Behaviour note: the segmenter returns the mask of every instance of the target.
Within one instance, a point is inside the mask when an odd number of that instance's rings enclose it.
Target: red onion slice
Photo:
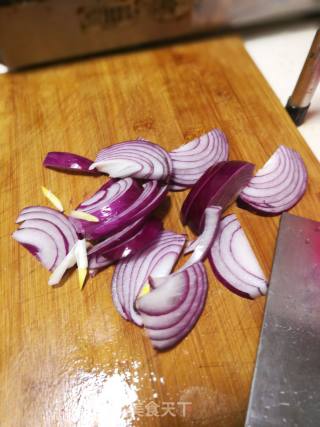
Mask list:
[[[64,240],[64,244],[66,253],[71,249],[77,240],[77,235],[75,230],[73,226],[63,214],[54,209],[42,206],[31,206],[23,209],[20,213],[15,223],[20,223],[27,220],[42,220],[47,221],[57,227],[62,235]]]
[[[148,244],[154,240],[160,233],[162,229],[162,222],[157,219],[146,220],[145,224],[137,232],[137,233],[121,243],[107,249],[101,249],[97,252],[94,247],[89,251],[89,255],[96,253],[102,255],[111,260],[115,261],[129,256],[143,248]]]
[[[114,262],[115,261],[106,258],[102,255],[94,254],[90,256],[89,261],[89,266],[88,264],[89,269],[89,273],[90,277],[94,277],[98,272],[113,264]]]
[[[131,178],[126,178],[118,181],[111,180],[105,184],[91,197],[80,204],[76,209],[90,214],[96,217],[100,220],[104,220],[113,215],[120,213],[134,202],[142,192],[142,190],[138,183]]]
[[[100,175],[102,174],[93,168],[90,169],[93,163],[92,161],[86,158],[73,153],[65,152],[48,152],[42,164],[46,167],[59,170],[68,171],[86,174],[96,175]]]
[[[193,328],[203,309],[207,292],[207,277],[205,269],[202,263],[197,263],[190,266],[183,271],[172,274],[168,277],[157,279],[153,279],[153,285],[160,281],[154,290],[137,300],[136,307],[140,314],[148,336],[151,340],[152,344],[156,349],[163,350],[173,346],[183,339]]]
[[[172,171],[172,162],[170,156],[163,148],[156,144],[142,139],[127,141],[115,144],[100,151],[94,163],[90,168],[94,168],[115,178],[133,177],[143,179],[161,180],[168,181]]]
[[[233,213],[223,218],[220,222],[218,234],[209,253],[209,260],[213,270],[219,280],[231,291],[241,296],[253,299],[259,296],[267,294],[267,284],[266,279],[249,242],[238,220]]]
[[[35,256],[46,269],[51,270],[54,268],[56,261],[58,257],[58,249],[56,243],[51,236],[46,232],[39,229],[34,228],[30,228],[20,229],[16,230],[12,235],[13,238],[23,246],[34,256]]]
[[[92,247],[89,252],[90,255],[99,254],[106,252],[110,249],[119,245],[126,241],[136,234],[141,228],[146,220],[144,217],[143,217],[116,232],[93,246]]]
[[[92,240],[104,238],[112,233],[116,230],[119,230],[131,223],[137,221],[138,219],[145,218],[155,209],[159,206],[166,196],[167,192],[167,185],[161,185],[158,181],[155,180],[149,181],[142,185],[142,193],[138,195],[135,195],[136,199],[132,201],[132,194],[129,198],[125,193],[117,197],[124,200],[115,200],[116,209],[112,210],[112,214],[110,214],[110,204],[101,209],[104,215],[100,215],[101,221],[97,223],[82,221],[81,226],[82,227],[81,231],[87,238]],[[90,212],[97,216],[100,214],[97,212]],[[133,180],[130,178],[126,178],[126,180]],[[122,209],[118,209],[120,205]]]
[[[218,226],[222,210],[222,207],[213,206],[206,208],[205,213],[204,229],[200,236],[194,241],[190,244],[184,252],[186,254],[192,252],[194,253],[191,256],[183,266],[180,270],[183,270],[196,263],[205,260],[209,251],[212,246],[218,230]]]
[[[147,246],[142,250],[128,258],[119,261],[115,269],[112,281],[112,293],[114,303],[121,316],[141,326],[142,324],[141,318],[134,308],[135,301],[142,288],[148,280],[150,275],[159,276],[167,276],[171,271],[179,257],[186,240],[185,236],[168,231],[162,231],[157,239]]]
[[[228,156],[228,143],[225,135],[220,129],[214,129],[209,132],[176,149],[169,153],[173,164],[173,172],[170,183],[173,186],[169,189],[176,191],[193,186],[200,178],[206,170],[219,162],[227,160]]]
[[[91,239],[101,238],[110,231],[106,225],[109,221],[110,222],[135,202],[142,192],[142,190],[138,183],[131,178],[128,178],[117,181],[112,179],[105,184],[92,196],[88,199],[82,202],[76,209],[76,211],[80,211],[94,216],[99,219],[100,222],[92,222],[70,216],[69,218],[76,228],[79,234],[83,234],[86,238]],[[96,232],[97,228],[102,229],[99,233]]]
[[[170,191],[183,191],[189,188],[188,186],[184,186],[176,184],[169,184],[168,189]]]
[[[281,145],[273,154],[266,163],[249,182],[248,186],[244,188],[240,194],[240,199],[255,210],[270,214],[278,214],[291,208],[298,202],[306,191],[307,183],[307,171],[304,163],[299,153],[285,146]]]
[[[22,223],[19,229],[35,229],[40,230],[48,234],[56,244],[57,252],[57,256],[54,264],[52,268],[53,268],[61,262],[67,253],[64,236],[59,228],[54,224],[48,221],[40,219],[34,219],[30,220],[27,220]]]
[[[210,206],[221,206],[223,210],[231,204],[236,199],[240,192],[248,183],[252,176],[254,165],[250,163],[242,161],[230,161],[226,162],[221,162],[207,170],[194,186],[189,193],[183,204],[181,211],[181,217],[183,224],[188,224],[195,233],[199,235],[202,231],[203,227],[205,209]]]
[[[107,248],[103,245],[104,241],[92,247],[88,252],[89,260],[89,268],[93,269],[92,263],[90,263],[91,258],[93,255],[96,262],[97,260],[97,255],[103,255],[108,266],[107,261],[112,262],[125,258],[132,255],[142,249],[151,242],[157,238],[161,231],[163,227],[161,221],[157,219],[151,219],[146,221],[138,231],[132,236],[126,240],[113,246]]]

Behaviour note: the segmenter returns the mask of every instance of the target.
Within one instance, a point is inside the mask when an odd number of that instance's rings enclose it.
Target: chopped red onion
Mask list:
[[[32,229],[32,230],[36,229],[41,230],[50,236],[55,243],[57,248],[60,248],[57,251],[57,256],[54,265],[55,266],[59,264],[67,254],[65,242],[65,238],[60,228],[53,223],[46,220],[40,219],[31,219],[25,221],[21,224],[19,228],[20,230],[25,229]]]
[[[281,145],[273,154],[267,162],[250,181],[240,194],[240,199],[252,208],[257,211],[269,214],[277,214],[290,209],[299,201],[305,192],[307,187],[307,171],[304,163],[299,153],[283,145]]]
[[[176,262],[181,252],[186,240],[185,236],[168,231],[162,231],[157,239],[135,254],[118,262],[112,280],[112,290],[113,300],[116,307],[121,316],[141,326],[142,324],[141,318],[134,308],[135,301],[141,290],[148,280],[150,275],[159,276],[166,276],[170,273]]]
[[[18,224],[22,222],[27,220],[40,219],[45,220],[52,223],[58,227],[64,237],[65,248],[67,252],[68,252],[77,240],[77,235],[75,230],[73,226],[66,216],[54,209],[42,206],[31,206],[23,209],[20,213],[16,221]]]
[[[125,258],[134,254],[145,247],[158,237],[162,229],[162,222],[157,219],[148,219],[136,233],[126,240],[122,242],[106,248],[104,244],[106,242],[101,242],[91,248],[88,253],[89,257],[89,267],[92,271],[94,269],[93,265],[99,262],[107,266],[111,263],[121,259]],[[90,263],[90,261],[93,256],[94,261]],[[101,258],[96,256],[103,256],[105,260]]]
[[[267,294],[267,283],[263,272],[258,262],[250,244],[236,216],[232,214],[225,217],[220,221],[218,234],[209,253],[209,260],[213,270],[219,280],[231,291],[241,296],[253,299],[259,296]]]
[[[169,153],[173,164],[173,174],[170,183],[171,185],[170,190],[177,191],[193,186],[200,178],[206,170],[219,162],[227,160],[228,156],[228,143],[225,135],[220,129],[214,129],[209,132],[176,149]]]
[[[169,153],[158,145],[140,138],[119,143],[100,151],[94,163],[90,160],[72,153],[49,152],[44,161],[44,166],[62,170],[99,175],[106,172],[112,178],[90,197],[84,201],[67,217],[56,210],[40,206],[26,207],[18,216],[17,223],[21,223],[20,228],[13,233],[13,238],[26,248],[52,273],[49,279],[49,285],[58,284],[67,270],[77,264],[80,287],[84,284],[88,268],[91,276],[103,268],[117,262],[112,281],[112,296],[115,307],[122,317],[144,328],[155,349],[164,350],[173,347],[189,333],[197,321],[204,307],[208,285],[206,272],[203,263],[208,255],[211,266],[218,279],[231,291],[243,297],[253,299],[267,293],[267,281],[248,240],[235,215],[231,214],[220,220],[221,212],[238,197],[248,208],[268,214],[276,214],[291,208],[304,194],[307,184],[307,172],[301,156],[293,150],[282,145],[252,179],[254,164],[242,161],[226,161],[228,156],[228,144],[225,134],[217,128],[209,132]],[[185,254],[193,252],[186,263],[175,273],[171,273],[184,247],[186,237],[170,231],[162,231],[162,221],[149,217],[166,197],[168,190],[180,191],[193,186],[183,204],[181,212],[182,223],[189,225],[198,236],[185,250]],[[64,210],[60,200],[47,188],[43,187],[43,193],[58,209]],[[88,240],[94,241],[94,247]]]
[[[168,189],[170,191],[183,191],[189,188],[189,187],[176,184],[169,184]]]
[[[207,276],[203,263],[195,263],[184,270],[158,279],[152,279],[154,289],[149,293],[136,301],[136,307],[140,315],[148,336],[151,340],[153,347],[159,350],[165,350],[175,345],[185,337],[192,329],[199,317],[203,309],[207,292]]]
[[[242,189],[247,185],[251,178],[254,167],[251,163],[240,161],[229,161],[227,162],[221,162],[207,170],[194,186],[189,193],[183,204],[181,211],[181,217],[183,224],[188,224],[195,233],[199,235],[203,229],[205,209],[210,206],[221,206],[223,210],[231,204],[237,197]]]
[[[58,249],[56,241],[52,238],[50,234],[46,232],[39,229],[30,227],[30,228],[19,229],[15,231],[12,235],[12,237],[29,251],[33,255],[37,258],[46,269],[51,270],[53,269],[56,263],[57,259],[59,255]]]
[[[96,228],[103,226],[106,228],[107,223],[118,216],[119,214],[132,205],[141,194],[142,190],[139,184],[131,178],[127,178],[119,181],[113,179],[104,184],[96,193],[88,199],[84,201],[77,207],[75,212],[80,211],[98,218],[99,222],[92,222],[70,216],[69,219],[74,225],[79,233],[90,239],[95,239],[103,237],[108,233],[108,229],[102,232],[96,233]]]
[[[114,262],[115,261],[106,258],[102,255],[94,254],[89,257],[89,273],[90,277],[94,277],[98,272],[113,264]]]
[[[141,229],[146,219],[143,217],[119,230],[100,242],[93,245],[89,252],[89,255],[99,254],[103,254],[103,252],[107,252],[108,250],[121,244],[129,239],[133,236],[135,236],[137,232]]]
[[[115,144],[100,151],[95,161],[90,168],[94,168],[115,178],[133,177],[133,178],[168,181],[172,172],[172,162],[168,153],[160,146],[149,141],[138,139],[137,140],[127,141]]]
[[[222,208],[216,206],[213,206],[206,208],[205,213],[204,229],[199,237],[188,246],[184,252],[185,254],[193,252],[191,256],[183,266],[180,270],[184,270],[191,265],[201,261],[205,260],[210,249],[211,248],[217,233],[219,221],[220,219]]]
[[[142,218],[146,218],[153,210],[159,206],[166,196],[167,192],[167,185],[163,185],[155,180],[147,182],[140,187],[132,178],[126,178],[113,184],[107,189],[113,194],[112,198],[106,197],[103,201],[95,199],[94,203],[89,205],[83,203],[77,208],[87,211],[100,219],[100,222],[96,223],[70,218],[73,223],[78,224],[78,232],[82,233],[88,240],[94,240],[104,238],[134,222]],[[121,190],[114,189],[115,186]]]
[[[65,152],[48,152],[43,162],[43,165],[48,168],[72,172],[95,175],[99,175],[102,174],[95,169],[90,167],[92,166],[93,162],[86,158],[73,153]]]

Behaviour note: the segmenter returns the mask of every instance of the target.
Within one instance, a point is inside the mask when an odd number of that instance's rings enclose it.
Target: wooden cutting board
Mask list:
[[[319,220],[320,208],[318,183],[320,176],[318,163],[237,38],[222,38],[214,40],[106,57],[1,76],[0,119],[1,169],[1,237],[0,342],[1,374],[0,425],[5,427],[30,426],[194,426],[234,427],[243,425],[265,300],[249,301],[233,295],[216,281],[207,264],[210,286],[205,310],[191,334],[173,350],[161,354],[154,351],[141,329],[123,320],[113,308],[110,289],[112,267],[88,281],[83,291],[79,291],[76,274],[71,274],[61,287],[52,288],[47,285],[48,274],[30,254],[10,238],[19,209],[32,204],[46,204],[39,187],[44,184],[60,197],[67,209],[71,209],[100,186],[106,179],[70,175],[43,169],[42,161],[48,151],[69,151],[93,158],[100,148],[119,141],[142,136],[160,144],[169,150],[215,127],[223,128],[230,142],[230,159],[246,159],[260,167],[281,143],[299,150],[307,165],[310,179],[307,194],[292,212]],[[230,210],[238,215],[266,273],[270,272],[279,218],[262,218],[233,206]],[[168,229],[184,232],[179,220],[180,208],[187,192],[170,194],[165,224]]]

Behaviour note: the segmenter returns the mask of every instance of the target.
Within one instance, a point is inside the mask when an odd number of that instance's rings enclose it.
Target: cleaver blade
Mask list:
[[[320,222],[284,213],[281,219],[267,300],[254,373],[245,425],[247,427],[320,427]]]

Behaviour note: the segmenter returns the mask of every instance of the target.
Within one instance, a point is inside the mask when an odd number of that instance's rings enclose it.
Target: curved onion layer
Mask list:
[[[33,230],[35,229],[40,230],[48,234],[55,243],[56,247],[57,256],[53,267],[59,264],[67,254],[67,248],[66,250],[65,240],[64,236],[58,226],[46,220],[40,219],[33,219],[31,220],[27,220],[22,223],[19,229],[29,229]]]
[[[171,191],[183,191],[189,188],[188,186],[184,186],[175,184],[169,184],[168,188],[170,192]]]
[[[97,156],[95,161],[90,168],[95,168],[101,172],[108,173],[111,177],[118,178],[131,177],[143,179],[161,180],[168,181],[172,171],[172,162],[170,156],[163,148],[156,144],[142,139],[127,141],[115,144],[100,151]]]
[[[78,239],[76,232],[73,226],[63,214],[54,209],[42,206],[31,206],[23,209],[20,213],[15,223],[21,223],[28,220],[41,220],[46,221],[49,225],[52,224],[58,228],[60,233],[63,237],[65,253],[68,253]],[[61,251],[63,249],[61,246]]]
[[[137,300],[136,307],[140,315],[148,336],[151,340],[153,347],[160,350],[164,350],[173,346],[183,339],[192,329],[199,317],[203,309],[207,292],[207,276],[203,263],[195,263],[184,270],[158,279],[153,279],[153,284],[155,288],[151,292]]]
[[[223,210],[231,204],[236,199],[240,192],[248,183],[252,176],[254,165],[250,163],[242,161],[229,161],[225,162],[221,162],[209,168],[193,187],[189,193],[183,204],[181,212],[182,224],[188,224],[193,231],[198,235],[202,232],[204,220],[205,209],[210,206],[221,206]]]
[[[89,265],[88,263],[90,277],[94,277],[98,272],[113,264],[114,262],[115,261],[105,258],[103,255],[99,255],[95,253],[89,257]]]
[[[12,235],[13,238],[28,250],[31,254],[37,258],[46,269],[51,270],[53,269],[56,263],[59,254],[58,250],[57,243],[48,233],[39,229],[34,228],[30,228],[20,229],[16,230]]]
[[[132,321],[141,327],[142,321],[140,316],[136,311],[134,307],[135,302],[143,287],[149,279],[149,275],[160,276],[167,276],[171,271],[180,255],[186,240],[185,236],[168,231],[162,231],[157,239],[134,255],[119,261],[115,269],[112,281],[112,294],[114,303],[121,316],[128,320]]]
[[[151,242],[157,238],[161,231],[163,227],[161,221],[157,219],[151,219],[146,221],[138,231],[132,236],[126,240],[113,246],[106,248],[103,244],[104,242],[99,243],[91,248],[88,253],[89,259],[89,268],[93,270],[92,263],[90,265],[90,259],[92,255],[97,262],[100,259],[100,261],[104,261],[101,258],[97,258],[97,256],[101,255],[105,258],[106,262],[108,261],[113,262],[127,257],[132,255],[142,249]]]
[[[93,256],[95,254],[102,254],[110,249],[119,245],[126,241],[136,234],[141,228],[146,220],[145,218],[139,218],[138,220],[121,229],[93,246],[92,247],[89,252],[89,255]]]
[[[240,194],[240,199],[257,211],[264,212],[270,214],[278,214],[291,208],[297,203],[306,191],[307,183],[307,171],[304,163],[299,153],[289,148],[281,145],[273,154],[267,162],[250,181]]]
[[[131,178],[127,178],[117,181],[112,179],[105,184],[91,197],[80,204],[76,209],[82,212],[88,213],[96,217],[101,221],[106,219],[116,213],[119,213],[129,205],[136,200],[137,197],[141,194],[142,190],[138,183]]]
[[[76,228],[79,233],[84,234],[87,238],[91,239],[103,237],[103,235],[93,236],[94,232],[97,227],[101,227],[101,223],[104,224],[132,205],[142,192],[142,190],[138,183],[131,178],[127,178],[117,181],[112,179],[105,184],[92,196],[83,202],[76,208],[75,212],[79,211],[82,213],[89,214],[98,219],[98,222],[92,222],[70,216],[69,218]]]
[[[180,270],[184,270],[190,266],[198,262],[205,260],[209,251],[212,246],[218,230],[218,226],[220,219],[222,208],[215,206],[210,207],[206,208],[205,213],[204,229],[200,236],[187,247],[184,253],[186,254],[192,252],[193,252],[191,256],[183,266]]]
[[[174,185],[170,189],[177,191],[194,185],[208,168],[220,162],[228,159],[228,143],[225,135],[220,129],[214,129],[209,132],[176,149],[169,153],[173,164],[173,174],[170,183]]]
[[[95,169],[90,167],[92,166],[93,162],[86,158],[73,153],[65,152],[48,152],[43,162],[43,165],[48,168],[51,168],[59,170],[75,172],[86,174],[97,175],[102,174]]]
[[[167,185],[161,185],[158,181],[154,180],[153,181],[149,181],[142,185],[142,192],[137,195],[124,193],[118,195],[112,207],[108,202],[103,206],[100,207],[101,214],[97,211],[89,212],[98,217],[100,216],[100,222],[96,223],[84,221],[81,221],[81,232],[89,239],[100,239],[114,232],[115,230],[119,230],[131,223],[131,224],[141,218],[145,218],[155,209],[159,206],[166,196],[167,192]],[[117,184],[123,181],[132,181],[131,177],[124,180],[118,181]],[[81,210],[83,210],[83,203],[81,206]]]
[[[259,296],[267,294],[267,283],[263,272],[258,262],[250,244],[238,220],[233,213],[223,218],[220,223],[217,237],[209,253],[209,260],[213,270],[219,280],[231,291],[241,296],[253,299]]]

